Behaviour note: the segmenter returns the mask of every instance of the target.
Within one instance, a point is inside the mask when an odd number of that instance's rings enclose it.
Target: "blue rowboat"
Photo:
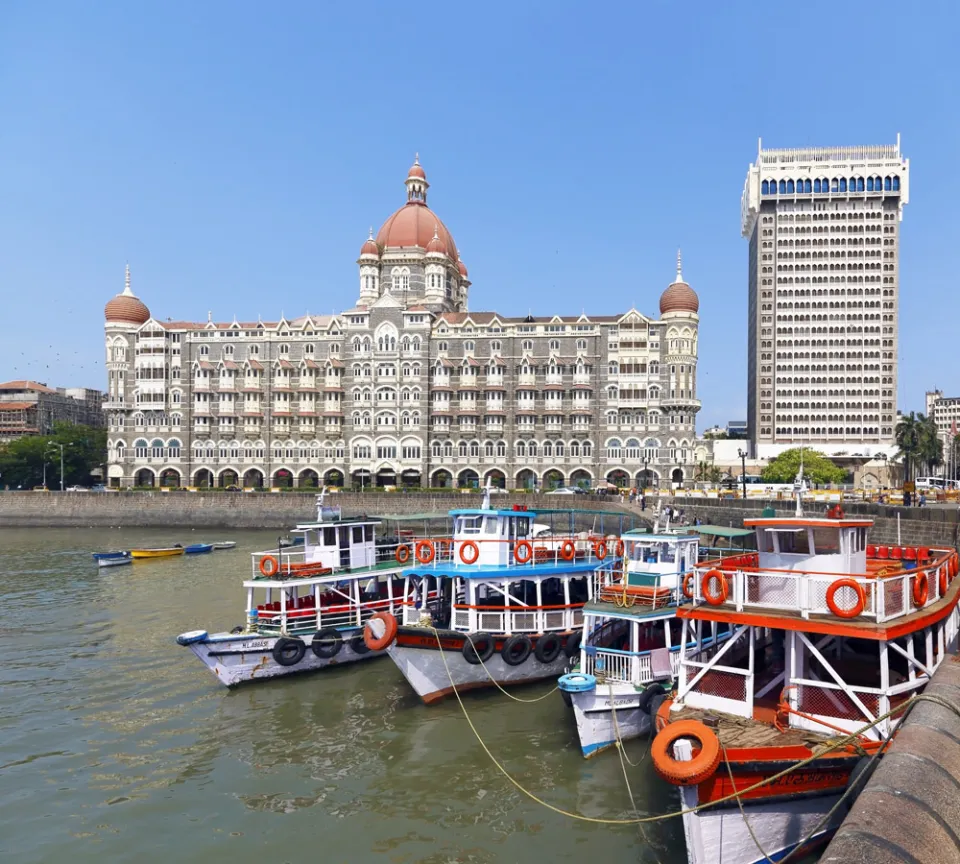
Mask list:
[[[123,557],[121,558],[102,558],[97,560],[98,567],[102,568],[126,565],[132,565],[133,561],[132,557]]]
[[[95,561],[121,559],[129,559],[131,556],[129,551],[110,551],[106,552],[91,553]]]
[[[205,544],[201,543],[202,544],[195,544],[187,545],[184,549],[184,554],[202,554],[211,552],[213,549],[213,544],[209,543]]]

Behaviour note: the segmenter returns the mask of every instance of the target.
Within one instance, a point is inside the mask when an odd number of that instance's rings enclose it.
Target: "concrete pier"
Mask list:
[[[960,716],[945,708],[926,702],[918,705],[904,723],[887,753],[857,799],[852,809],[822,857],[821,864],[960,864]],[[954,655],[943,662],[925,691],[960,706],[960,657]]]

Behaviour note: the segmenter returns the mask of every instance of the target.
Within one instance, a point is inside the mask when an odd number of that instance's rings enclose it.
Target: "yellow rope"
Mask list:
[[[835,751],[860,738],[862,734],[878,725],[894,714],[905,710],[917,701],[936,701],[960,715],[960,709],[936,698],[921,694],[911,696],[909,700],[865,725],[858,731],[832,742],[828,742],[829,746],[783,770],[754,783],[742,790],[692,808],[685,808],[666,814],[628,819],[612,819],[586,816],[563,809],[543,800],[520,784],[495,757],[481,737],[468,713],[450,672],[438,631],[430,627],[434,632],[443,663],[453,691],[470,729],[484,751],[496,767],[512,785],[527,797],[549,810],[572,819],[596,824],[615,825],[631,825],[661,822],[729,802],[758,789],[771,784],[821,758],[826,754]]]
[[[744,822],[751,837],[758,850],[768,864],[775,864],[763,847],[755,833],[753,828],[748,819],[744,808],[741,795],[738,794],[733,773],[732,768],[728,759],[725,746],[721,743],[721,749],[728,773],[729,778],[734,794],[737,794],[737,804]]]
[[[626,759],[627,763],[635,768],[642,764],[646,754],[650,750],[645,751],[643,755],[637,763],[630,762],[623,749],[622,737],[620,733],[614,698],[613,683],[609,682],[611,712],[612,714],[617,748],[621,754],[621,760]]]
[[[502,693],[515,702],[529,704],[536,703],[547,698],[559,689],[557,685],[551,690],[539,697],[531,699],[524,699],[511,694],[495,680],[493,676],[487,668],[480,654],[474,648],[474,652],[481,665],[491,681]],[[466,638],[469,640],[469,634]],[[444,660],[445,666],[447,662]],[[451,684],[453,684],[452,677]]]

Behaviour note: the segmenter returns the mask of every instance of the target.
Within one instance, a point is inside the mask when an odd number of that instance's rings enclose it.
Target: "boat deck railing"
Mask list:
[[[583,603],[572,603],[568,605],[552,606],[472,606],[465,604],[454,604],[449,629],[470,633],[482,632],[511,635],[515,633],[539,633],[551,631],[563,632],[579,629],[583,622]],[[403,624],[419,624],[422,611],[412,603],[408,602],[403,606]]]
[[[494,565],[505,568],[523,568],[527,570],[537,565],[600,564],[613,558],[622,547],[617,538],[589,534],[585,536],[571,535],[553,535],[519,540],[471,535],[460,537],[433,537],[406,543],[406,553],[397,550],[397,557],[409,556],[401,563],[409,562],[409,566],[447,567],[455,570]],[[507,553],[504,557],[498,553],[507,545]],[[497,554],[491,557],[492,548]]]
[[[595,676],[600,680],[607,680],[630,684],[647,684],[654,680],[650,650],[638,652],[588,646],[584,651],[581,671]],[[672,673],[675,679],[679,670],[679,647],[670,648],[670,660]]]
[[[837,619],[866,619],[879,624],[900,618],[937,603],[946,592],[955,575],[954,552],[934,549],[934,559],[929,565],[885,575],[829,573],[824,572],[743,567],[728,570],[728,562],[710,562],[699,566],[685,582],[694,603],[742,611],[768,611],[797,615],[806,620],[812,615],[833,617]]]

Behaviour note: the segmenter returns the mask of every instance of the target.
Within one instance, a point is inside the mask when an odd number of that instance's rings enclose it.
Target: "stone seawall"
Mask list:
[[[852,502],[842,504],[845,513],[852,516],[867,516],[875,521],[870,533],[870,543],[886,545],[897,545],[897,515],[900,514],[900,534],[902,545],[936,545],[956,547],[958,542],[958,511],[954,508],[904,508]],[[701,498],[677,498],[673,502],[673,506],[682,509],[689,519],[699,516],[703,523],[742,528],[744,518],[758,518],[765,507],[773,507],[779,517],[793,515],[795,506],[793,501],[775,501],[705,500]],[[826,505],[809,503],[805,507],[806,515],[823,514]]]
[[[316,513],[314,495],[302,493],[259,494],[130,492],[108,493],[60,493],[0,492],[0,527],[146,527],[291,528],[295,523],[313,520]],[[373,515],[431,513],[480,506],[479,494],[340,493],[328,496],[327,503],[341,507],[345,515],[368,514]],[[620,505],[618,500],[581,496],[539,496],[521,494],[493,496],[494,507],[510,507],[518,503],[532,510],[578,508],[624,512],[629,509]]]

